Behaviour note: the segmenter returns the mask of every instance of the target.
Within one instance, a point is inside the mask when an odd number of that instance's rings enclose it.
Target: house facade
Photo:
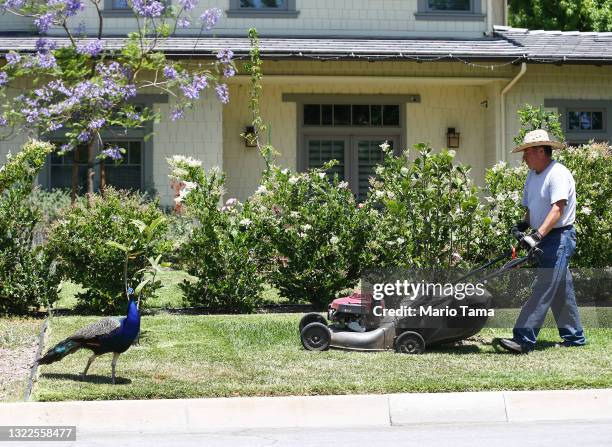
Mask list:
[[[207,8],[219,7],[224,13],[214,30],[202,33],[198,27],[181,29],[163,45],[168,57],[197,61],[211,59],[220,48],[231,48],[239,60],[248,58],[247,28],[254,27],[259,31],[264,74],[261,110],[271,142],[280,153],[279,164],[299,170],[319,166],[332,157],[340,161],[335,171],[348,181],[356,195],[363,197],[374,166],[381,159],[380,142],[389,141],[398,151],[419,142],[429,142],[435,150],[449,146],[449,133],[458,134],[457,160],[471,165],[476,182],[483,184],[485,169],[502,160],[517,165],[521,159],[510,151],[519,127],[516,112],[525,102],[561,112],[568,142],[612,141],[612,33],[533,31],[506,27],[506,2],[499,0],[203,0],[192,14],[195,19]],[[129,150],[126,162],[107,175],[109,183],[157,192],[163,204],[170,205],[175,194],[168,178],[167,157],[178,153],[201,159],[206,167],[218,166],[227,173],[227,197],[247,198],[256,188],[264,164],[255,148],[248,147],[241,136],[252,119],[247,107],[251,79],[244,73],[230,80],[230,103],[224,106],[210,96],[202,98],[182,121],[172,122],[169,118],[174,99],[158,94],[144,95],[137,100],[160,109],[163,119],[149,128],[123,135],[120,142]],[[14,48],[32,52],[37,37],[30,19],[0,14],[0,54]],[[134,16],[124,0],[104,0],[103,14],[108,48],[118,45],[121,37],[135,28]],[[70,161],[53,156],[38,181],[47,188],[66,186],[70,183]],[[98,15],[88,6],[79,17],[90,36],[96,31]],[[0,143],[0,155],[17,148],[22,139]],[[48,36],[62,40],[62,29],[51,29]],[[144,135],[151,130],[154,136],[145,142]]]

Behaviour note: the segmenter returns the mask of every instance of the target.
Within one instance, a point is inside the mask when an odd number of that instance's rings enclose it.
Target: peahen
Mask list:
[[[109,317],[90,324],[48,350],[44,356],[37,360],[37,364],[50,364],[60,360],[66,356],[75,352],[82,348],[88,349],[93,352],[81,376],[84,379],[90,366],[98,356],[113,352],[112,367],[112,383],[115,384],[115,368],[119,355],[127,350],[132,344],[140,332],[140,314],[133,290],[129,289],[128,294],[129,300],[127,316],[120,319]]]

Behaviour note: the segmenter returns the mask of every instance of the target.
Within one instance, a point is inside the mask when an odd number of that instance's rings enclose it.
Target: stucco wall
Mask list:
[[[299,12],[298,18],[259,18],[255,17],[243,18],[230,18],[225,14],[230,5],[230,0],[201,0],[197,8],[193,10],[191,16],[197,19],[206,8],[218,7],[225,13],[214,31],[215,35],[234,35],[245,36],[247,28],[256,27],[262,36],[269,35],[338,35],[390,37],[421,37],[425,36],[454,37],[481,37],[486,28],[486,20],[471,21],[457,20],[416,20],[417,0],[315,0],[296,0],[296,8]],[[134,29],[135,21],[131,18],[121,18],[107,17],[105,21],[105,28],[109,34],[123,34]],[[70,23],[71,27],[76,27],[82,20],[92,34],[96,28],[97,20],[95,10],[90,4],[86,2],[86,10]],[[182,34],[199,34],[198,26],[179,31]],[[482,14],[486,11],[487,0],[474,0],[482,3]],[[59,33],[61,29],[55,29],[52,33]]]

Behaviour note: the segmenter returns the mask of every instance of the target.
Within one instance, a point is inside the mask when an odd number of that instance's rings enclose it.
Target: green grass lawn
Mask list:
[[[59,363],[41,367],[33,398],[40,401],[75,400],[178,398],[233,396],[313,395],[322,394],[421,392],[592,388],[612,387],[612,329],[587,329],[589,343],[586,347],[567,349],[550,347],[558,338],[555,329],[542,329],[538,349],[527,356],[495,353],[489,342],[493,337],[510,335],[510,329],[486,329],[460,346],[432,350],[423,355],[400,355],[392,352],[366,353],[334,351],[308,352],[301,347],[298,331],[299,314],[280,314],[225,316],[181,316],[162,314],[143,318],[140,344],[133,347],[120,357],[117,368],[118,385],[110,385],[111,356],[107,355],[97,359],[90,370],[91,376],[84,382],[77,380],[90,353],[82,351],[68,357]],[[55,317],[52,322],[48,346],[69,335],[82,326],[93,321],[96,317]]]
[[[22,401],[29,377],[30,370],[28,366],[34,361],[39,333],[43,324],[43,320],[19,318],[0,319],[0,401]]]

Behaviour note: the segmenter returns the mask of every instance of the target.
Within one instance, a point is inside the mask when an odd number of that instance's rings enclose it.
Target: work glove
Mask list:
[[[543,238],[543,237],[538,231],[535,232],[527,236],[523,237],[520,242],[521,246],[527,250],[531,250],[535,248],[540,243]]]
[[[521,233],[526,231],[529,227],[529,223],[526,222],[526,221],[522,221],[517,223],[511,228],[510,232],[512,235],[515,231],[521,232]]]

